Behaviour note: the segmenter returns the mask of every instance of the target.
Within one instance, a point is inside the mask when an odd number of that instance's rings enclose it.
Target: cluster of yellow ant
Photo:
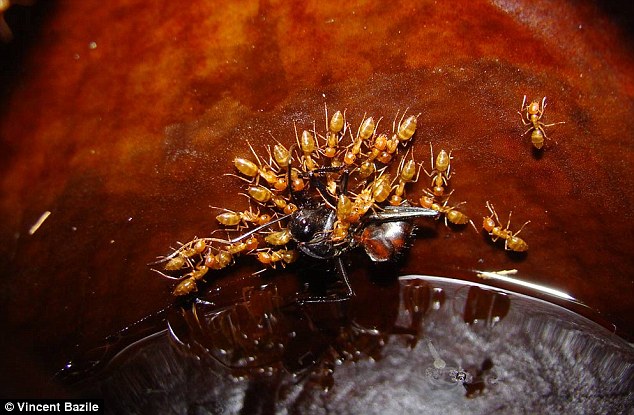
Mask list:
[[[350,244],[349,230],[357,226],[369,210],[380,207],[391,196],[390,203],[397,205],[403,203],[404,185],[413,178],[414,162],[400,163],[399,178],[394,182],[386,168],[400,147],[404,147],[415,133],[417,116],[402,117],[397,129],[395,119],[392,134],[377,134],[377,122],[371,117],[365,118],[354,135],[345,118],[345,114],[337,110],[329,119],[326,111],[326,132],[319,135],[315,129],[296,134],[296,143],[289,149],[279,142],[267,148],[268,160],[264,160],[251,148],[255,160],[239,157],[233,161],[241,179],[247,182],[246,195],[258,208],[238,212],[226,209],[215,218],[227,233],[243,232],[238,238],[222,239],[213,237],[197,238],[184,244],[171,254],[161,260],[165,271],[186,272],[172,293],[177,296],[185,295],[197,290],[197,283],[211,270],[219,270],[231,264],[236,256],[244,253],[254,255],[259,262],[266,266],[285,266],[295,261],[299,256],[293,236],[288,226],[288,218],[299,209],[295,201],[299,199],[304,203],[312,203],[303,194],[309,190],[320,195],[320,202],[328,205],[337,215],[330,235],[323,235],[334,244],[341,243],[343,249]],[[341,192],[344,171],[348,173],[351,184],[356,179],[355,189]],[[348,135],[352,142],[344,147],[340,144]]]
[[[296,261],[302,253],[317,259],[333,259],[357,246],[363,246],[374,261],[387,261],[407,245],[405,239],[411,235],[413,218],[427,216],[444,216],[445,224],[463,225],[470,224],[477,230],[471,219],[447,202],[454,190],[448,191],[452,174],[451,153],[441,149],[435,159],[431,142],[431,171],[424,169],[407,147],[416,131],[418,116],[403,113],[398,123],[398,112],[393,122],[391,133],[379,132],[380,120],[365,116],[355,132],[347,121],[345,112],[336,111],[330,118],[326,107],[325,131],[321,135],[313,124],[313,130],[295,131],[296,141],[289,149],[279,142],[266,147],[267,158],[260,157],[249,144],[254,159],[236,157],[233,162],[239,175],[231,174],[246,182],[246,193],[251,207],[243,211],[234,211],[222,208],[216,219],[223,229],[213,231],[226,233],[227,239],[212,237],[194,238],[157,262],[164,264],[162,275],[180,281],[173,291],[174,296],[183,296],[197,291],[197,284],[212,270],[220,270],[232,264],[237,256],[244,254],[253,255],[262,265],[270,267],[285,266]],[[517,236],[526,224],[515,233],[510,230],[510,214],[506,227],[502,225],[492,205],[487,201],[486,206],[490,214],[483,218],[483,228],[494,241],[502,238],[506,250],[521,252],[528,250],[528,244]],[[530,125],[533,145],[541,149],[545,136],[544,127],[552,126],[541,122],[545,105],[545,97],[540,105],[536,100],[527,105],[525,96],[520,113],[524,125]],[[421,168],[431,180],[430,187],[424,190],[417,203],[407,198],[406,185],[418,181]],[[393,178],[390,166],[398,153],[402,154]],[[257,205],[255,211],[250,203]]]

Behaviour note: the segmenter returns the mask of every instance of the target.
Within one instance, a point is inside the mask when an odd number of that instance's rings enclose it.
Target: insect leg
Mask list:
[[[421,207],[409,206],[385,206],[383,211],[373,213],[364,218],[364,221],[371,222],[375,221],[378,222],[401,221],[425,217],[437,217],[440,213],[434,210]]]
[[[249,231],[233,239],[228,241],[231,244],[239,242],[245,239],[255,233],[261,231],[259,230],[265,229],[276,223],[286,219],[290,217],[293,214],[287,214],[279,217],[270,221],[269,222],[252,229]]]
[[[341,257],[337,257],[336,260],[337,273],[345,284],[346,288],[346,293],[341,295],[334,296],[328,297],[327,296],[309,297],[297,300],[300,304],[309,303],[327,303],[347,301],[354,296],[354,292],[350,284],[345,266]]]
[[[311,186],[314,186],[323,198],[327,202],[334,206],[337,202],[336,198],[331,195],[328,191],[325,183],[321,180],[317,180],[317,176],[332,172],[336,172],[340,171],[344,167],[334,167],[324,167],[310,171],[306,173],[310,181]]]
[[[530,224],[530,220],[526,222],[525,222],[518,231],[513,234],[513,236],[517,236],[523,229],[529,222]]]

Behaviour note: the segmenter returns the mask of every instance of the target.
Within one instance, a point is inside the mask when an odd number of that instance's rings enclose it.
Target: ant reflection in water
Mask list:
[[[182,308],[173,311],[168,320],[168,333],[177,346],[189,354],[193,354],[201,358],[212,358],[223,366],[233,369],[240,375],[242,368],[248,372],[258,368],[267,368],[280,360],[285,346],[291,334],[290,324],[281,310],[282,300],[274,286],[267,285],[259,288],[244,288],[242,300],[228,307],[219,307],[208,301],[196,299],[189,309]]]
[[[417,345],[419,340],[422,336],[421,330],[424,318],[429,313],[430,309],[436,311],[442,307],[445,301],[445,293],[441,288],[433,287],[428,283],[419,279],[414,278],[410,279],[403,279],[402,294],[402,299],[404,308],[410,316],[411,320],[409,327],[412,335],[408,341],[408,346],[413,350]]]
[[[462,314],[464,322],[471,327],[472,330],[478,330],[482,329],[486,332],[488,329],[492,329],[502,322],[508,313],[511,307],[511,300],[507,294],[493,290],[489,290],[474,286],[470,286],[468,290],[467,296]]]
[[[233,160],[240,178],[248,183],[246,192],[251,202],[259,205],[255,214],[252,209],[236,212],[226,209],[216,218],[228,235],[239,235],[225,239],[213,237],[195,238],[153,264],[164,264],[160,275],[180,281],[172,293],[179,297],[197,292],[199,283],[213,270],[223,269],[233,264],[236,257],[243,254],[252,255],[266,267],[287,266],[303,256],[319,261],[334,262],[339,276],[346,286],[345,294],[310,296],[299,300],[305,302],[326,302],[347,300],[353,295],[342,256],[361,245],[373,262],[384,262],[392,260],[405,250],[414,230],[416,218],[437,217],[438,211],[424,207],[412,206],[405,193],[406,180],[402,179],[404,162],[397,163],[400,180],[397,186],[391,178],[390,163],[400,147],[406,147],[416,131],[417,117],[403,114],[397,127],[398,113],[392,125],[391,140],[384,134],[377,134],[378,124],[372,117],[365,118],[354,135],[342,112],[337,111],[329,121],[326,110],[326,129],[323,135],[318,134],[314,126],[312,131],[304,130],[300,136],[295,130],[296,142],[287,150],[279,141],[273,148],[267,147],[268,161],[251,149],[256,162],[240,157]],[[349,137],[351,142],[346,147],[339,146]]]
[[[352,362],[369,358],[377,360],[381,359],[381,350],[389,333],[381,330],[367,328],[357,323],[354,315],[343,302],[314,303],[310,305],[301,305],[296,302],[285,300],[272,283],[259,288],[246,288],[243,292],[243,300],[226,307],[218,307],[211,301],[195,299],[189,309],[174,309],[168,320],[168,331],[175,347],[188,355],[192,355],[209,365],[216,366],[219,373],[228,370],[232,376],[256,379],[259,375],[276,376],[289,373],[306,380],[307,394],[315,387],[326,391],[333,386],[335,367],[345,361]]]
[[[497,373],[493,369],[494,365],[492,360],[489,358],[485,358],[479,366],[480,367],[468,368],[475,373],[470,383],[464,383],[467,398],[474,398],[484,393],[487,385],[496,385],[498,381]]]

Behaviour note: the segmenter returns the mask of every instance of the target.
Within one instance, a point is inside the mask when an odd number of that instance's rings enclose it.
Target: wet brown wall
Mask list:
[[[12,45],[4,46],[0,130],[2,152],[0,169],[1,323],[7,334],[1,345],[4,361],[2,390],[9,394],[59,393],[50,382],[50,376],[66,362],[76,345],[92,344],[171,303],[171,283],[159,277],[146,265],[181,241],[206,234],[216,227],[210,205],[245,209],[238,179],[229,176],[232,157],[249,155],[246,139],[260,151],[274,138],[288,144],[294,140],[293,124],[304,129],[323,122],[325,102],[330,109],[347,109],[348,120],[356,127],[365,113],[384,118],[383,127],[388,130],[396,112],[406,109],[420,115],[413,153],[429,169],[429,142],[453,152],[452,202],[468,201],[462,208],[479,225],[490,200],[504,219],[513,210],[512,229],[531,219],[521,234],[531,246],[527,256],[513,256],[471,229],[449,229],[439,222],[423,233],[398,271],[475,279],[472,270],[519,269],[518,278],[564,290],[617,326],[618,333],[632,340],[634,333],[632,313],[634,226],[633,209],[634,56],[627,18],[587,2],[463,1],[447,7],[431,2],[355,2],[347,4],[272,1],[160,3],[119,0],[35,5]],[[549,98],[544,122],[566,121],[546,130],[552,140],[542,152],[535,152],[517,113],[524,95],[531,99]],[[252,264],[226,274],[217,284],[259,284]],[[373,279],[362,276],[352,280],[360,293]],[[32,235],[28,232],[46,210],[52,213]],[[421,194],[425,178],[412,188],[412,194]]]

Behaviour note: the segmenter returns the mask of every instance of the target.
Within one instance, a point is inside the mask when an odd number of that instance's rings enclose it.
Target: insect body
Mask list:
[[[393,187],[394,193],[390,198],[390,204],[395,205],[400,205],[403,200],[404,192],[406,183],[411,182],[415,182],[419,179],[417,174],[415,179],[416,169],[416,165],[415,160],[411,159],[406,162],[404,157],[399,167],[398,180],[398,184]]]
[[[544,144],[544,139],[549,137],[546,136],[545,127],[549,127],[558,124],[562,124],[566,122],[558,122],[549,124],[545,124],[541,121],[546,105],[546,97],[543,98],[541,104],[537,101],[533,101],[526,105],[526,96],[524,96],[521,108],[518,112],[521,118],[523,125],[530,126],[524,133],[523,136],[532,130],[531,139],[533,146],[537,149],[541,149]]]
[[[267,265],[274,267],[276,263],[280,263],[283,265],[292,263],[296,261],[298,256],[297,251],[293,250],[285,249],[281,249],[276,251],[267,250],[258,252],[257,258],[262,264]]]
[[[484,217],[483,220],[483,228],[491,237],[494,242],[501,238],[505,241],[505,249],[510,251],[523,252],[528,250],[528,244],[522,239],[517,236],[530,221],[525,222],[517,232],[510,231],[509,226],[510,228],[511,213],[509,213],[509,218],[506,226],[504,228],[501,224],[497,214],[493,206],[487,201],[486,205],[490,213],[490,216]]]
[[[246,180],[253,184],[258,184],[260,177],[269,185],[280,191],[284,190],[287,185],[286,177],[277,175],[280,171],[279,167],[273,167],[272,157],[268,163],[262,163],[253,149],[249,144],[251,151],[256,158],[257,164],[245,158],[240,157],[234,158],[234,165],[240,173],[248,178]],[[274,148],[281,153],[284,149],[278,145]],[[276,153],[276,158],[277,160],[278,153]],[[281,160],[283,156],[279,155]]]
[[[398,206],[386,206],[382,212],[370,215],[367,219],[368,223],[364,228],[358,241],[362,244],[367,255],[375,262],[386,262],[395,259],[403,250],[407,245],[414,229],[414,219],[422,217],[437,217],[438,213],[430,209],[414,207],[405,204]]]
[[[393,124],[391,137],[384,133],[375,135],[374,140],[367,141],[368,153],[366,160],[362,162],[359,168],[360,176],[367,177],[377,170],[375,160],[385,165],[390,163],[400,144],[406,146],[416,130],[417,122],[417,116],[412,115],[406,118],[404,112],[398,126],[396,126],[397,115],[394,120]]]
[[[364,142],[372,137],[374,134],[376,126],[374,119],[371,117],[369,117],[364,120],[360,126],[357,134],[353,141],[348,147],[345,154],[344,159],[344,163],[348,165],[354,164],[358,157],[361,153],[361,147]]]
[[[242,224],[247,228],[249,223],[260,225],[267,223],[271,220],[271,215],[267,214],[260,214],[259,211],[254,212],[252,209],[246,210],[242,212],[234,212],[226,209],[222,209],[226,211],[216,216],[216,220],[222,225],[227,226],[239,226]]]
[[[337,111],[326,125],[325,135],[304,131],[289,151],[279,143],[269,150],[269,162],[263,162],[252,149],[256,163],[239,157],[234,160],[234,165],[248,183],[246,192],[260,207],[256,210],[233,211],[226,209],[216,218],[225,228],[228,238],[195,238],[158,262],[164,264],[162,275],[178,279],[179,283],[173,291],[174,296],[184,296],[197,291],[199,282],[208,276],[211,270],[219,270],[232,265],[240,254],[252,255],[262,264],[269,267],[285,266],[304,256],[323,261],[334,262],[339,276],[347,285],[347,294],[339,297],[317,297],[306,300],[320,302],[345,300],[353,294],[342,259],[343,255],[361,246],[373,261],[382,262],[391,260],[405,250],[418,218],[439,216],[437,210],[411,205],[405,196],[405,185],[413,179],[416,166],[413,160],[399,162],[398,183],[394,186],[387,166],[364,177],[353,163],[344,162],[339,165],[331,161],[328,166],[319,165],[319,161],[332,160],[336,155],[340,136],[348,130],[342,113]],[[370,116],[363,121],[353,142],[342,151],[356,156],[363,155],[360,149],[375,137],[377,125]],[[410,116],[393,128],[393,139],[405,146],[415,133],[416,117]],[[391,205],[389,197],[393,190],[399,199],[399,204]],[[327,137],[325,147],[319,147],[316,137]],[[281,180],[292,184],[288,186],[278,185]],[[395,147],[390,155],[397,153]]]
[[[197,282],[203,279],[209,270],[219,270],[227,267],[234,261],[234,257],[244,252],[251,252],[258,248],[259,243],[257,239],[251,236],[244,241],[234,242],[213,238],[197,238],[185,244],[171,255],[167,257],[168,261],[164,267],[165,271],[175,271],[183,269],[189,269],[191,270],[180,278],[180,282],[173,290],[174,296],[182,296],[197,291]]]
[[[447,224],[447,221],[453,224],[458,225],[464,225],[470,222],[468,216],[455,208],[457,207],[448,206],[448,197],[442,204],[437,202],[433,196],[429,194],[426,194],[421,197],[419,201],[422,207],[428,208],[438,212],[445,216],[445,224]]]
[[[331,166],[338,166],[342,163],[335,157],[337,156],[339,143],[342,137],[346,132],[347,127],[345,119],[345,114],[340,111],[336,111],[328,121],[327,108],[326,109],[326,144],[324,148],[320,149],[326,158],[331,159]]]
[[[424,171],[432,179],[431,184],[431,189],[434,196],[440,197],[444,195],[446,186],[448,185],[448,181],[451,175],[451,167],[450,162],[452,158],[451,155],[451,150],[448,154],[443,148],[438,154],[434,162],[433,149],[431,142],[430,143],[431,160],[432,170],[431,172]]]

